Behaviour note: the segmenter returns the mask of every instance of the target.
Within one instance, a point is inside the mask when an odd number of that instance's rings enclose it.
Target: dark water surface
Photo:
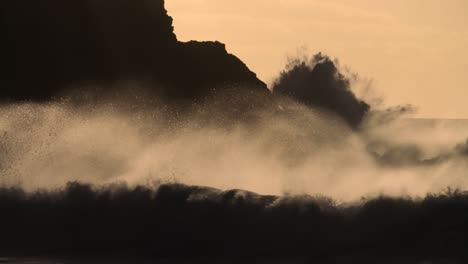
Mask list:
[[[100,260],[80,259],[70,260],[58,259],[30,258],[26,259],[22,258],[0,258],[0,264],[82,264],[131,264],[193,264],[213,264],[217,263],[222,264],[238,264],[242,263],[253,264],[304,264],[309,263],[338,264],[359,263],[406,264],[450,264],[467,263],[466,261],[456,260],[410,260],[403,258],[397,258],[390,260],[367,259],[348,257],[344,257],[342,258],[332,258],[328,260],[275,260],[257,259],[253,258],[248,260],[244,259],[240,260],[205,259],[191,260],[170,260],[166,259],[154,260]]]

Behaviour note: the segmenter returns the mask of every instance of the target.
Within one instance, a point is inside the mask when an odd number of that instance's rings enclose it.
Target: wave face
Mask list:
[[[353,205],[339,206],[329,199],[310,196],[264,196],[240,190],[222,191],[216,189],[175,184],[164,184],[152,187],[129,187],[123,184],[117,184],[100,187],[70,182],[64,189],[53,191],[40,191],[29,194],[18,188],[0,188],[0,209],[3,216],[0,221],[1,239],[0,254],[13,254],[27,256],[87,257],[91,256],[179,258],[193,257],[246,258],[253,256],[275,258],[305,258],[331,261],[340,257],[353,257],[387,259],[402,257],[419,261],[427,259],[449,259],[462,260],[466,255],[464,244],[468,218],[468,193],[453,191],[416,200],[408,198],[376,198]]]
[[[223,259],[263,257],[267,259],[311,259],[331,263],[353,259],[363,263],[379,260],[446,260],[463,261],[466,255],[463,245],[467,231],[468,193],[455,190],[466,188],[463,176],[466,171],[466,145],[462,143],[465,126],[463,121],[445,121],[400,119],[382,123],[382,113],[375,112],[357,131],[337,116],[299,104],[286,98],[280,98],[253,110],[241,111],[217,100],[212,104],[194,107],[188,115],[178,118],[176,112],[163,104],[159,107],[117,102],[95,106],[78,106],[68,103],[4,105],[1,109],[1,166],[0,211],[4,217],[0,218],[0,255],[63,257],[75,259],[92,258],[202,258],[208,256]],[[254,191],[268,195],[261,195],[239,189]],[[429,159],[423,155],[436,155]]]

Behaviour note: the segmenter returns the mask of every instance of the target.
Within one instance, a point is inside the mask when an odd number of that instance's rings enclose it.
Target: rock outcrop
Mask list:
[[[63,95],[71,86],[78,87],[82,85],[103,85],[107,88],[120,81],[142,81],[151,83],[150,87],[158,93],[169,98],[194,99],[209,95],[213,89],[237,85],[244,88],[268,92],[265,84],[236,57],[227,52],[224,45],[218,42],[179,42],[173,30],[172,19],[167,13],[162,0],[4,0],[0,8],[2,39],[1,48],[3,75],[1,79],[0,99],[11,101],[25,100],[30,101],[49,100]]]

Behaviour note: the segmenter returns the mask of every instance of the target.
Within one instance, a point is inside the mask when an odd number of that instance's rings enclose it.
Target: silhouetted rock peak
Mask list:
[[[1,100],[48,100],[67,92],[69,86],[79,86],[83,84],[102,84],[106,87],[111,87],[114,82],[132,80],[152,83],[151,87],[158,93],[171,97],[193,98],[206,95],[213,87],[220,87],[235,84],[245,84],[249,87],[256,87],[261,90],[266,90],[266,85],[237,58],[227,53],[224,45],[218,42],[178,42],[172,24],[172,19],[167,13],[162,0],[4,0],[0,8],[1,17],[0,26],[4,40],[0,46],[5,70],[0,95]]]

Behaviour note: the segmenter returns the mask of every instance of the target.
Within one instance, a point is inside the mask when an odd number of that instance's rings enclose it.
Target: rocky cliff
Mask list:
[[[30,101],[49,100],[62,95],[72,86],[102,84],[107,88],[120,81],[143,81],[151,84],[150,88],[169,98],[195,99],[208,95],[212,90],[235,85],[240,87],[267,92],[266,85],[240,60],[227,52],[224,45],[218,42],[179,42],[173,30],[172,19],[166,12],[163,0],[4,0],[0,8],[2,40],[0,53],[2,57],[3,75],[1,79],[0,99],[11,101],[26,100]]]

